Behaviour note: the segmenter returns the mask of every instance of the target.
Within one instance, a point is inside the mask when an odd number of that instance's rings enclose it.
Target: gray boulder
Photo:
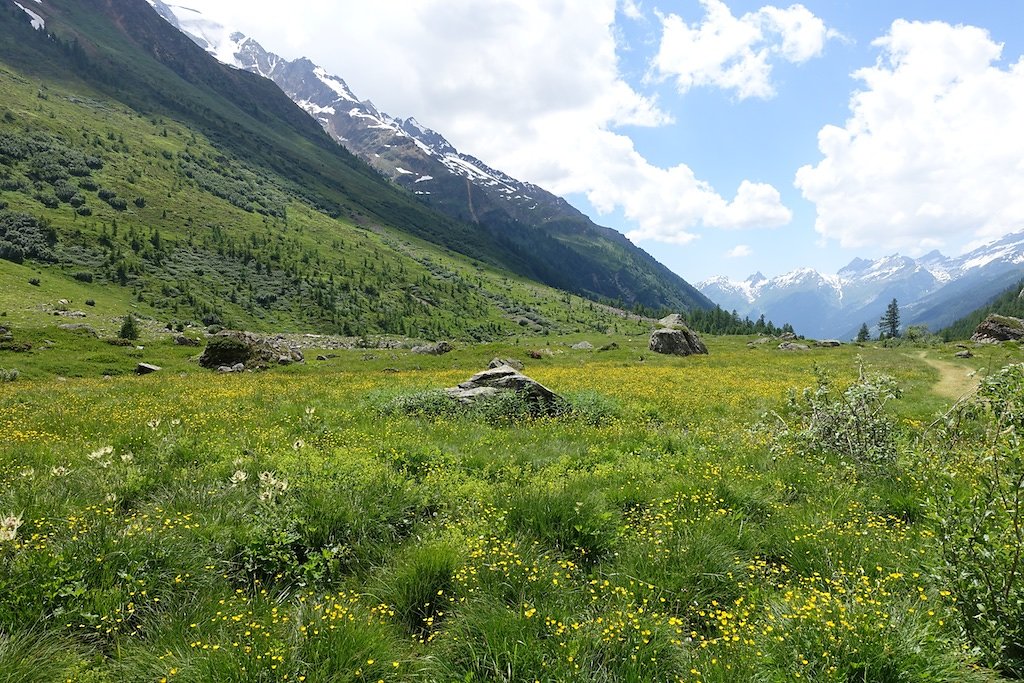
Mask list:
[[[441,341],[434,344],[415,346],[410,350],[414,353],[429,355],[443,355],[453,351],[453,346],[446,341]]]
[[[807,345],[793,342],[784,342],[778,345],[778,349],[785,351],[805,351],[810,349]]]
[[[973,358],[974,354],[969,350],[965,349],[956,353],[955,356],[956,358],[967,359]]]
[[[839,347],[842,345],[840,341],[832,339],[830,340],[821,340],[817,341],[815,345],[819,347],[830,348]]]
[[[979,324],[971,338],[974,342],[987,343],[996,343],[1004,341],[1016,341],[1024,338],[1024,320],[1014,317],[991,314]]]
[[[452,398],[462,403],[470,404],[483,399],[491,398],[502,392],[513,392],[522,396],[530,405],[534,413],[540,415],[553,415],[565,401],[552,391],[507,364],[494,368],[490,368],[474,375],[468,380],[455,387],[445,389],[446,393]]]
[[[217,370],[222,366],[232,367],[238,365],[251,369],[280,363],[280,359],[286,357],[292,362],[301,363],[304,359],[301,349],[288,346],[281,338],[264,337],[248,332],[225,330],[218,333],[211,338],[199,359],[200,366]]]
[[[504,359],[500,358],[493,358],[488,365],[488,369],[494,369],[506,365],[518,371],[522,371],[525,366],[521,361],[515,359],[509,358]]]
[[[582,341],[578,343],[571,346],[572,350],[592,350],[594,347],[590,342],[586,341]]]
[[[92,327],[88,325],[79,323],[70,323],[58,325],[58,328],[63,330],[77,333],[99,338],[99,333]]]
[[[196,347],[200,346],[199,340],[182,334],[178,334],[174,336],[174,343],[179,346],[192,347]]]
[[[662,354],[686,356],[696,354],[707,354],[708,350],[698,335],[688,328],[684,326],[677,329],[660,329],[653,332],[650,338],[649,349],[654,352]]]
[[[147,363],[140,362],[137,365],[135,372],[139,375],[144,375],[153,373],[161,371],[162,367]]]

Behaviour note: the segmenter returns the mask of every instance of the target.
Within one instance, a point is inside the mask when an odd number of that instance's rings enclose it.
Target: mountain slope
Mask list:
[[[699,283],[697,288],[726,307],[753,318],[762,313],[771,317],[788,320],[802,333],[812,336],[853,337],[862,323],[874,326],[890,301],[895,298],[899,302],[903,326],[924,324],[934,331],[943,328],[987,302],[1024,275],[1024,236],[1024,232],[1011,234],[959,257],[947,258],[936,250],[917,259],[894,255],[875,260],[855,259],[833,276],[822,275],[811,269],[800,269],[769,280],[759,273],[740,283],[719,276]]]
[[[525,280],[502,268],[511,259],[485,232],[439,215],[392,185],[333,141],[269,81],[219,64],[157,16],[145,2],[47,0],[37,8],[46,30],[36,30],[17,4],[4,0],[0,2],[0,258],[32,267],[35,276],[2,281],[21,310],[63,314],[35,295],[59,281],[89,291],[98,311],[105,310],[104,297],[133,300],[140,310],[168,322],[191,320],[244,326],[252,329],[328,331],[355,334],[389,333],[431,337],[493,338],[510,334],[611,328],[624,322],[616,313]],[[480,259],[476,261],[444,249],[446,241]],[[93,323],[94,309],[72,302]],[[38,291],[29,279],[45,281]]]
[[[509,253],[519,254],[530,267],[530,274],[548,284],[592,297],[655,308],[708,308],[712,303],[686,282],[614,230],[598,226],[564,200],[532,184],[521,182],[454,148],[442,135],[409,118],[401,121],[377,110],[370,101],[360,101],[341,78],[334,76],[307,59],[288,61],[266,50],[253,39],[209,21],[190,8],[151,0],[158,12],[219,60],[270,79],[314,118],[334,138],[381,173],[430,206],[459,221],[475,224],[494,238]]]

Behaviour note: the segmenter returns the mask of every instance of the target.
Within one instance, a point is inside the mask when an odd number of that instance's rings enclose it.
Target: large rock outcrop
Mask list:
[[[199,364],[203,367],[212,369],[235,366],[241,364],[250,369],[272,365],[296,363],[304,360],[301,350],[288,346],[283,340],[271,337],[263,337],[249,332],[229,330],[224,330],[211,337],[199,359]]]
[[[991,314],[979,324],[972,337],[972,341],[984,343],[996,343],[1004,341],[1017,340],[1024,338],[1024,320],[1014,317]]]
[[[513,392],[518,394],[529,403],[533,413],[540,415],[554,415],[564,403],[563,399],[551,390],[508,365],[501,365],[478,373],[456,387],[452,387],[445,390],[449,396],[462,403],[471,404],[481,400],[492,398],[503,392]]]
[[[655,353],[685,356],[696,354],[708,354],[708,350],[698,335],[685,326],[679,326],[673,329],[666,328],[657,330],[652,333],[649,344],[649,349]]]

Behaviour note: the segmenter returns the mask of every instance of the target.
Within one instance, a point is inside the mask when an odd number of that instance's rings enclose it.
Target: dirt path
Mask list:
[[[917,357],[939,372],[939,380],[931,389],[936,393],[946,398],[957,399],[973,390],[978,382],[972,370],[951,362],[928,358],[926,351],[921,351]]]

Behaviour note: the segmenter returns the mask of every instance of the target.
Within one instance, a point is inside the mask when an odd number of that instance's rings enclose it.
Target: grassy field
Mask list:
[[[953,360],[953,347],[817,349],[797,354],[746,346],[747,338],[710,338],[710,356],[668,359],[646,351],[646,337],[590,335],[473,346],[436,358],[389,350],[334,351],[332,359],[255,374],[217,375],[198,369],[181,349],[143,337],[147,359],[169,367],[157,375],[101,377],[104,364],[132,367],[132,356],[89,361],[103,343],[61,337],[57,349],[34,355],[34,370],[0,388],[0,681],[932,681],[999,680],[986,663],[1012,673],[1013,652],[965,626],[958,596],[971,594],[950,567],[948,506],[977,500],[980,438],[931,440],[928,425],[952,404],[948,373],[987,377],[1022,354],[999,346],[980,349],[972,360]],[[798,410],[787,408],[788,390],[813,386],[823,370],[841,387],[856,381],[862,366],[895,377],[903,396],[884,407],[893,438],[877,463],[842,456],[795,437]],[[528,374],[568,398],[572,409],[558,418],[528,419],[511,407],[467,414],[447,409],[420,392],[457,384],[496,356],[521,358]],[[604,353],[569,349],[582,339],[620,347]],[[0,351],[0,367],[11,367],[27,356]],[[409,397],[421,396],[419,413],[401,410]],[[553,352],[533,361],[528,350]]]

